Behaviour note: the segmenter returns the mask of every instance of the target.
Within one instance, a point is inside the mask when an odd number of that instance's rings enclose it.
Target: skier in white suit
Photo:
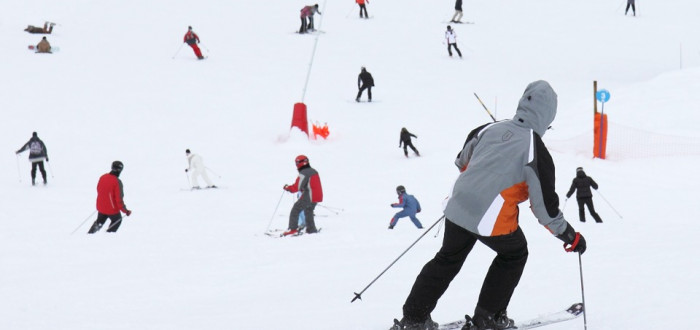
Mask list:
[[[184,172],[192,172],[192,179],[193,189],[200,189],[198,181],[198,176],[201,176],[207,184],[206,188],[217,188],[211,181],[208,177],[206,172],[206,168],[203,163],[202,157],[196,154],[191,153],[189,149],[186,150],[186,155],[188,159],[189,167]]]

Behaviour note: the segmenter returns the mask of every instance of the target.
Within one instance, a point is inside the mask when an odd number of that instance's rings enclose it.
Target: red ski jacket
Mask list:
[[[183,39],[185,43],[192,44],[199,43],[199,38],[196,33],[195,33],[192,31],[188,31],[185,35]]]
[[[301,168],[299,171],[299,175],[294,183],[285,187],[286,190],[293,193],[300,191],[303,193],[300,199],[305,199],[313,203],[318,203],[323,201],[323,194],[320,177],[317,171],[310,167],[306,166]]]
[[[97,197],[96,206],[99,213],[110,215],[117,214],[121,211],[126,213],[127,209],[123,201],[123,189],[122,184],[118,177],[111,173],[108,173],[101,176],[98,182],[97,189]]]

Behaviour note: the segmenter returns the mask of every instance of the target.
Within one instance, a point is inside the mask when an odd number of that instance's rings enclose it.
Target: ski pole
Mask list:
[[[474,94],[477,99],[489,115],[495,123],[497,121],[496,119],[487,108],[485,105],[475,92],[474,93]]]
[[[322,205],[322,207],[324,207],[328,209],[331,209],[340,211],[344,211],[344,209],[342,208],[335,207]]]
[[[267,227],[266,232],[270,230],[270,227],[275,215],[277,212],[277,211],[282,199],[284,196],[285,191],[283,191],[278,202],[276,207],[275,208],[270,220]]]
[[[361,295],[389,269],[404,255],[434,227],[441,221],[446,217],[443,215],[430,227],[415,241],[402,253],[385,269],[373,280],[359,293],[354,292],[355,296],[351,301],[351,303],[358,299],[362,300],[361,299]]]
[[[172,59],[176,59],[174,58],[178,55],[184,44],[184,41],[179,47],[175,53],[172,57]]]
[[[187,174],[187,169],[185,172],[188,184],[188,186],[192,187],[191,186],[191,185],[188,173]]]
[[[213,174],[219,177],[220,178],[222,178],[221,175],[218,174],[212,170],[208,167],[205,167],[205,169],[210,171]]]
[[[95,210],[82,222],[81,223],[75,230],[71,232],[71,235],[75,233],[79,228],[83,226],[84,223],[88,220],[93,217],[93,215],[98,211],[96,210]]]
[[[568,200],[568,198],[566,198],[565,201],[564,206],[563,206],[561,211],[563,214],[564,209],[565,210]]]
[[[443,224],[442,221],[438,227],[437,233],[435,234],[434,238],[437,238],[441,230],[442,224]]]
[[[354,9],[355,9],[354,4],[351,9],[348,12],[345,17],[346,18],[348,18],[351,13]]]
[[[50,165],[51,163],[47,161],[48,166],[49,170],[50,173],[52,178],[54,178],[53,169],[52,171],[52,166]]]
[[[584,323],[584,329],[587,329],[587,325],[586,312],[587,307],[585,302],[584,285],[582,269],[581,254],[579,251],[578,257],[579,261],[580,279],[581,283],[582,303],[584,307],[583,309]]]
[[[324,205],[318,204],[320,206],[336,214],[337,215],[339,215],[339,211],[344,211],[344,209],[340,208],[329,207]]]
[[[18,178],[20,183],[22,182],[21,178],[21,174],[19,158],[19,154],[17,154],[17,162]]]
[[[623,217],[615,209],[600,192],[597,189],[595,190],[600,196],[611,208],[620,218],[621,220]]]
[[[122,221],[123,217],[121,218],[115,222],[110,224],[110,225],[107,229],[108,232],[111,229],[115,226],[116,226]]]

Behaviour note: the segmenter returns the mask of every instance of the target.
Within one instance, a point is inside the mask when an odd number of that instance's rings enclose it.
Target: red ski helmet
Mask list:
[[[295,158],[295,161],[297,169],[301,168],[301,167],[309,164],[309,162],[308,157],[307,157],[304,155],[300,155]]]

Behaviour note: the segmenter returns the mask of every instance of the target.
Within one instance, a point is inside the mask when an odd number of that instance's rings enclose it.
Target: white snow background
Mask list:
[[[556,163],[558,192],[566,218],[587,238],[588,250],[582,257],[588,329],[663,329],[696,327],[698,316],[697,196],[700,179],[700,39],[699,2],[686,0],[638,1],[638,17],[624,16],[623,1],[469,0],[464,3],[464,19],[477,24],[454,25],[464,58],[448,58],[443,37],[455,1],[374,0],[367,6],[372,19],[360,20],[354,1],[323,1],[315,24],[321,29],[305,95],[304,89],[316,36],[295,34],[304,2],[284,0],[256,1],[49,1],[5,0],[0,15],[1,70],[0,189],[0,329],[387,329],[400,314],[402,305],[418,272],[442,244],[435,228],[352,304],[350,300],[423,233],[403,218],[393,231],[386,230],[396,201],[395,186],[402,184],[422,202],[419,218],[427,228],[441,216],[441,205],[459,171],[452,163],[470,130],[491,120],[472,94],[476,92],[499,119],[510,119],[528,82],[547,79],[558,94],[558,116],[544,139]],[[582,301],[578,257],[563,250],[561,242],[539,225],[524,202],[520,222],[529,242],[529,262],[508,309],[510,317],[523,320]],[[321,234],[282,239],[262,235],[267,228],[284,229],[294,197],[281,189],[297,177],[293,160],[299,154],[308,154],[312,166],[320,172],[326,199],[315,209]],[[495,253],[479,243],[431,316],[439,322],[453,321],[473,312],[483,278]],[[126,205],[133,210],[117,234],[86,235],[95,206],[97,180],[117,158],[126,164],[122,174]],[[565,194],[579,165],[601,185],[593,200],[605,223],[579,222],[574,198],[564,205]],[[610,120],[608,160],[592,159],[593,79],[612,94],[604,109]],[[14,155],[35,130],[48,146],[49,185],[30,186],[28,154]],[[328,122],[331,134],[327,141],[309,141],[289,129],[293,106],[303,95],[311,121]],[[202,155],[219,190],[187,191],[185,148]],[[42,38],[22,31],[28,24],[40,25],[45,19],[60,23],[47,39],[61,50],[53,55],[34,54],[26,49]],[[376,80],[373,103],[354,103],[359,67],[366,66]],[[178,51],[188,24],[199,34],[207,60],[197,61],[187,45]],[[401,126],[418,135],[414,143],[423,155],[406,159],[398,146]],[[547,329],[584,329],[582,318]]]

